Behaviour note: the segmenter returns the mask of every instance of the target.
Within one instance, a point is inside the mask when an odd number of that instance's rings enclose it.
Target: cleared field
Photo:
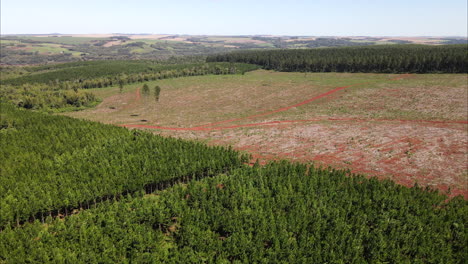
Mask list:
[[[141,118],[132,118],[129,114],[136,114],[147,119],[148,123],[166,126],[188,127],[220,121],[232,118],[244,117],[277,109],[326,92],[336,87],[362,83],[369,80],[378,81],[385,81],[389,75],[347,74],[342,74],[340,78],[336,78],[338,74],[317,74],[281,73],[269,71],[257,71],[243,75],[221,76],[207,76],[171,79],[146,83],[152,88],[158,84],[162,89],[160,99],[157,103],[152,96],[142,97],[142,101],[135,104],[131,108],[125,107],[135,95],[131,93],[127,94],[119,94],[117,88],[91,90],[98,96],[108,96],[114,94],[112,98],[107,98],[102,105],[93,110],[74,113],[80,117],[88,118],[99,121],[112,119],[111,123],[126,124],[137,121]],[[106,112],[111,106],[116,110],[104,118],[94,113]],[[142,84],[125,86],[126,91],[136,91]],[[115,101],[128,101],[119,106]]]
[[[265,41],[257,40],[253,39],[249,37],[230,37],[228,36],[224,37],[221,36],[217,37],[209,37],[205,39],[208,41],[221,41],[227,43],[251,43],[262,44],[266,43]]]
[[[303,107],[301,115],[294,115],[294,117],[306,119],[321,116],[385,119],[424,120],[466,120],[468,107],[467,96],[467,76],[463,74],[426,74],[422,75],[413,75],[382,82],[374,82],[370,79],[368,84],[348,88],[344,93],[332,95],[315,104],[308,104]]]
[[[40,54],[48,54],[50,55],[55,54],[66,53],[70,53],[75,56],[77,56],[82,53],[78,52],[69,50],[68,48],[60,44],[46,43],[42,43],[38,44],[34,43],[23,43],[18,41],[10,40],[2,40],[0,44],[5,45],[4,48],[7,49],[19,51],[33,52],[37,52]]]
[[[78,44],[84,44],[107,39],[108,37],[104,35],[97,37],[91,37],[69,36],[62,36],[58,37],[48,36],[36,36],[32,37],[30,36],[18,37],[21,39],[30,39],[38,41],[49,42],[61,44],[73,45]]]
[[[405,75],[383,74],[309,73],[283,73],[267,71],[255,71],[244,75],[224,76],[206,76],[171,79],[148,83],[151,93],[145,96],[140,93],[142,84],[127,86],[122,94],[117,87],[92,90],[104,99],[103,103],[94,109],[67,114],[76,117],[131,127],[151,128],[155,133],[205,141],[217,145],[232,145],[237,149],[247,151],[263,161],[275,159],[286,159],[302,161],[313,161],[321,165],[352,169],[353,172],[393,179],[402,184],[412,185],[416,182],[422,185],[436,187],[443,190],[452,189],[452,195],[461,194],[468,198],[466,182],[468,178],[468,166],[467,103],[468,91],[466,75]],[[159,102],[155,99],[152,88],[157,85],[162,88]]]

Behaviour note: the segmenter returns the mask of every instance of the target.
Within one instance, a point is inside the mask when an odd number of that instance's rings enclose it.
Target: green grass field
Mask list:
[[[94,41],[105,40],[111,40],[108,38],[103,38],[83,37],[62,36],[60,37],[44,37],[24,36],[19,36],[18,39],[25,39],[37,41],[42,42],[48,42],[60,44],[71,45],[83,44],[90,43]]]
[[[64,52],[68,53],[72,53],[69,49],[61,47],[61,45],[55,44],[41,44],[39,45],[33,44],[31,45],[27,45],[26,49],[29,51],[34,52],[44,53],[53,54],[64,53]],[[76,54],[78,53],[76,52],[72,52]]]
[[[57,44],[53,43],[26,43],[19,40],[1,40],[0,44],[7,49],[12,49],[20,51],[31,52],[36,52],[43,55],[52,55],[64,53],[70,53],[75,57],[79,56],[82,52],[73,51],[57,42]],[[40,41],[45,41],[44,39]]]
[[[0,44],[5,45],[11,45],[18,44],[21,43],[17,40],[8,40],[0,39]]]

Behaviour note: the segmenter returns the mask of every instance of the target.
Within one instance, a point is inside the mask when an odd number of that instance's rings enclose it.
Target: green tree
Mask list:
[[[149,88],[147,84],[144,84],[142,89],[142,93],[145,95],[148,95],[149,93]]]
[[[119,81],[119,90],[121,94],[123,91],[124,86],[124,82],[121,78]]]
[[[160,85],[159,87],[158,85],[154,87],[155,98],[157,102],[158,100],[159,102],[159,98],[161,90]]]

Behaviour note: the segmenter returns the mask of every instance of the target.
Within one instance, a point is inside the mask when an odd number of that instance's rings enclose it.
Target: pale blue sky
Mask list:
[[[252,35],[257,34],[331,36],[354,36],[361,35],[386,36],[467,36],[467,0],[292,0],[199,0],[195,1],[183,0],[50,0],[1,0],[1,34],[92,33],[151,33],[229,35]]]

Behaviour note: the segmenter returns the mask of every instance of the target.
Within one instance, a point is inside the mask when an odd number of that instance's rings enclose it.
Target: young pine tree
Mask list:
[[[149,93],[149,88],[147,84],[144,84],[142,89],[142,93],[145,95],[148,95]]]
[[[121,94],[123,91],[124,86],[124,82],[121,78],[119,81],[119,90]]]
[[[161,88],[159,86],[155,86],[154,89],[155,97],[156,101],[159,101],[160,91],[161,93]]]

